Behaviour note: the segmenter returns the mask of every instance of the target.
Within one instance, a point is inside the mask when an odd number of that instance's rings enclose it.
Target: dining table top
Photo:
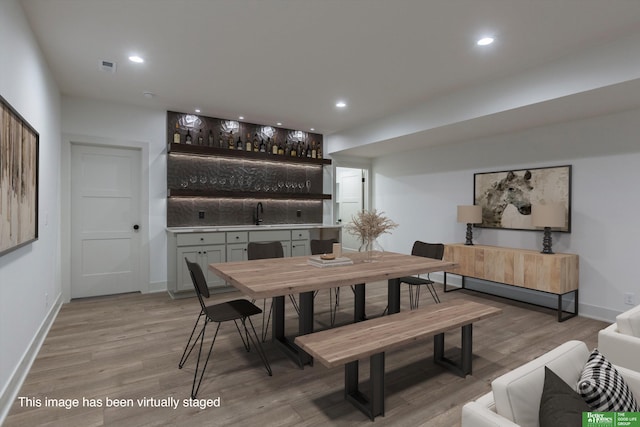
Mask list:
[[[342,255],[353,260],[353,264],[345,265],[320,267],[308,264],[309,256],[277,258],[209,264],[208,269],[225,280],[249,297],[259,299],[313,291],[335,287],[347,286],[432,272],[448,270],[456,266],[454,262],[384,251],[383,256],[372,262],[365,262],[361,253],[346,253]]]

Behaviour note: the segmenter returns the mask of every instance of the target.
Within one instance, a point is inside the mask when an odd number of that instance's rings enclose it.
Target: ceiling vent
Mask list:
[[[99,70],[111,73],[115,73],[117,65],[114,61],[102,60],[100,61],[99,62]]]

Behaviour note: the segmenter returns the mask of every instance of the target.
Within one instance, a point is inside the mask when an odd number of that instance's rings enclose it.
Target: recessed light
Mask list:
[[[145,91],[144,93],[143,91],[143,96],[148,99],[155,97],[155,93],[149,91]]]
[[[315,131],[315,128],[310,128],[310,131]]]
[[[492,44],[494,42],[494,38],[490,37],[483,37],[477,41],[477,45],[482,46],[484,46]]]
[[[344,108],[348,105],[343,101],[338,101],[335,105],[336,105],[336,107],[340,108]]]
[[[240,120],[244,120],[244,116],[239,116],[238,119]]]
[[[282,122],[277,122],[277,124],[276,122],[277,126],[282,126]]]
[[[131,55],[133,56],[129,56],[129,60],[132,62],[137,63],[143,63],[144,61],[144,59],[139,56],[135,55]]]
[[[200,113],[201,111],[201,110],[196,108],[194,111],[197,113]]]

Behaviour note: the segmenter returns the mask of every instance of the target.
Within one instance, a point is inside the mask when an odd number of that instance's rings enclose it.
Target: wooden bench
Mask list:
[[[472,323],[499,314],[502,310],[494,307],[470,301],[451,301],[414,310],[402,312],[319,332],[296,337],[295,343],[328,368],[345,365],[345,398],[373,420],[377,415],[384,415],[384,360],[385,352],[403,347],[424,338],[434,337],[434,362],[447,368],[463,377],[472,373]],[[454,329],[462,327],[461,360],[457,363],[444,357],[444,332]],[[358,370],[358,360],[370,356],[370,370],[371,396],[367,397],[359,391]]]

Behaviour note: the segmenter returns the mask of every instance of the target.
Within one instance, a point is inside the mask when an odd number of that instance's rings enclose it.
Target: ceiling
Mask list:
[[[386,117],[433,103],[451,94],[504,79],[640,32],[640,1],[634,0],[165,0],[21,0],[23,8],[63,96],[95,99],[187,113],[198,107],[203,115],[231,119],[244,115],[246,122],[274,125],[280,121],[285,128],[316,131],[328,135],[366,127]],[[554,107],[559,111],[573,111],[569,118],[640,106],[640,85],[633,83],[632,91],[616,89],[625,96],[607,97],[606,107],[581,112],[585,99],[560,96]],[[438,128],[436,140],[444,143],[459,140],[473,133],[466,121],[448,131],[448,126]],[[531,108],[527,122],[539,126],[559,117]],[[409,149],[422,144],[415,134],[388,139],[397,151],[401,139]],[[496,116],[492,126],[481,123],[482,132],[492,134],[508,121]],[[114,75],[98,69],[102,59],[118,64]],[[485,34],[497,39],[491,46],[479,47],[474,42]],[[142,65],[129,62],[128,56],[135,53],[146,59]],[[375,154],[388,152],[377,140]],[[345,100],[347,107],[339,110],[335,105],[338,100]]]

